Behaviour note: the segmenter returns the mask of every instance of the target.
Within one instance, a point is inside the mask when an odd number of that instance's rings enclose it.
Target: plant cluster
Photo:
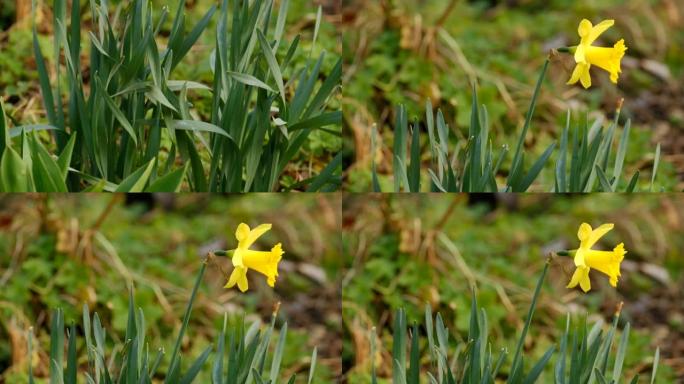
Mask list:
[[[576,383],[614,384],[625,381],[622,369],[629,340],[630,324],[626,324],[617,344],[616,338],[620,309],[616,312],[612,325],[605,334],[601,328],[602,323],[598,322],[589,329],[585,320],[571,328],[570,316],[568,315],[565,328],[562,332],[557,353],[555,344],[548,348],[541,358],[533,362],[525,368],[523,353],[523,348],[535,309],[536,304],[548,267],[548,261],[537,283],[526,320],[514,350],[513,358],[509,366],[505,365],[509,351],[503,347],[495,354],[488,336],[487,313],[484,308],[479,308],[473,291],[467,341],[454,353],[449,351],[449,333],[439,313],[434,319],[430,306],[426,304],[425,315],[425,338],[421,334],[418,326],[415,322],[408,337],[406,313],[401,309],[397,310],[394,317],[392,354],[393,364],[392,384],[420,384],[422,360],[421,339],[427,338],[424,354],[428,357],[430,369],[426,376],[429,383],[438,384],[493,383],[504,374],[508,384],[529,384],[537,382],[555,353],[556,357],[553,369],[553,384]],[[371,382],[375,384],[378,380],[374,364],[376,336],[371,331]],[[655,353],[650,383],[654,384],[659,360],[659,349]],[[629,383],[639,383],[639,374],[632,377]]]
[[[286,42],[284,31],[289,2],[283,0],[276,12],[273,0],[222,2],[219,12],[214,5],[188,32],[184,15],[185,0],[180,0],[165,47],[160,38],[160,32],[169,15],[166,6],[154,19],[151,4],[142,0],[133,1],[110,16],[107,1],[89,1],[93,30],[83,34],[80,0],[72,2],[71,17],[67,20],[67,1],[56,0],[53,9],[55,68],[49,69],[38,42],[35,24],[33,31],[33,47],[48,124],[9,126],[3,112],[0,116],[0,189],[4,191],[41,191],[46,192],[87,191],[176,191],[180,190],[228,192],[270,191],[280,189],[279,181],[289,163],[314,131],[321,130],[337,136],[342,112],[328,110],[327,106],[339,87],[341,75],[341,59],[329,74],[320,73],[325,51],[317,58],[312,57],[322,16],[319,8],[309,60],[300,68],[293,59],[298,50],[300,36]],[[218,17],[215,46],[209,59],[214,75],[212,84],[206,85],[195,81],[175,79],[174,69],[191,50],[216,13]],[[318,175],[299,181],[293,188],[315,191],[338,189],[340,158],[336,157]],[[197,120],[188,92],[209,93],[211,108],[209,121]],[[50,132],[52,144],[46,146],[39,137],[41,131]],[[90,45],[88,62],[82,63],[82,48]],[[54,82],[50,80],[49,72],[55,72]]]
[[[188,326],[194,301],[207,264],[202,264],[184,314],[181,327],[170,355],[163,383],[185,384],[194,382],[211,356],[211,384],[278,383],[287,330],[287,322],[281,327],[274,349],[270,348],[275,326],[277,308],[273,314],[272,321],[266,329],[260,331],[260,323],[256,322],[245,328],[244,321],[236,322],[224,318],[223,327],[216,339],[215,345],[208,346],[184,368],[181,344]],[[130,293],[127,324],[123,343],[115,345],[108,357],[106,333],[96,312],[92,317],[87,306],[83,305],[83,322],[82,326],[87,367],[83,375],[86,383],[152,383],[163,375],[159,369],[166,355],[164,348],[158,348],[156,352],[151,354],[149,345],[145,339],[145,318],[141,307],[136,310],[132,292]],[[80,365],[77,329],[75,323],[68,327],[65,334],[64,314],[61,309],[55,309],[51,320],[49,364],[49,384],[76,383]],[[314,349],[308,376],[308,384],[312,383],[316,362],[316,349]],[[29,383],[35,383],[31,364],[29,364]],[[29,357],[32,353],[32,335],[29,334]],[[296,378],[294,373],[286,383],[293,384]]]
[[[550,144],[539,157],[526,166],[525,139],[529,130],[542,83],[549,64],[548,58],[541,72],[503,184],[497,180],[509,151],[508,145],[504,145],[497,152],[493,148],[489,133],[489,121],[486,105],[479,105],[475,86],[472,93],[472,107],[467,141],[459,145],[453,153],[449,151],[449,128],[441,111],[434,112],[430,101],[426,101],[426,115],[427,145],[430,150],[430,166],[427,171],[430,192],[525,192],[533,185],[549,162],[556,148],[557,143]],[[638,171],[628,178],[624,178],[624,162],[628,146],[631,121],[627,120],[615,151],[613,147],[617,140],[620,106],[607,130],[602,127],[603,119],[597,119],[590,127],[587,117],[574,125],[568,110],[565,125],[562,129],[555,167],[552,192],[633,192],[637,190]],[[426,178],[421,176],[423,165],[420,125],[418,121],[409,128],[406,110],[401,104],[397,109],[392,151],[394,192],[420,192],[422,184]],[[653,190],[660,157],[660,144],[656,148],[649,190]],[[371,163],[372,188],[373,192],[380,192],[381,188],[374,159]],[[377,137],[374,127],[371,137],[371,152],[375,153]]]

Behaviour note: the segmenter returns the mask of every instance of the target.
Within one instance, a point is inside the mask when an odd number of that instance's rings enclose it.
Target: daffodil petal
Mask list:
[[[614,228],[614,224],[608,223],[609,224],[604,224],[593,230],[586,240],[580,244],[581,248],[589,249],[602,237]]]
[[[244,292],[248,290],[248,282],[246,274],[247,273],[240,275],[237,281],[238,288],[239,288],[241,292]]]
[[[235,234],[236,239],[240,242],[244,241],[248,236],[250,232],[250,227],[246,224],[244,223],[240,223],[237,228]]]
[[[608,29],[614,25],[614,20],[605,20],[601,22],[592,28],[589,33],[587,39],[587,44],[591,44],[603,33]]]
[[[579,283],[581,288],[585,293],[589,291],[591,288],[591,284],[589,276],[589,270],[587,267],[586,272],[586,274],[584,271]]]
[[[239,242],[239,247],[245,249],[249,248],[257,239],[272,228],[272,224],[262,224],[251,230],[247,236],[243,241]]]
[[[579,228],[578,230],[578,234],[577,235],[580,242],[583,242],[587,240],[591,234],[593,230],[590,224],[586,223],[582,223]]]
[[[593,27],[592,23],[588,20],[587,19],[583,19],[580,23],[578,27],[578,35],[582,38],[588,37],[591,32]]]
[[[591,85],[590,69],[591,65],[587,64],[583,66],[583,70],[580,75],[580,81],[582,85],[585,89],[589,88]]]
[[[581,44],[576,47],[574,55],[575,62],[578,64],[586,64],[586,60],[585,53],[586,46],[582,44]]]
[[[581,74],[582,72],[582,64],[577,64],[574,69],[570,79],[568,80],[567,84],[569,85],[574,84],[578,82]]]
[[[237,267],[238,268],[234,268],[230,276],[228,281],[224,287],[225,288],[231,288],[236,285],[244,275],[246,279],[246,270],[245,268]]]
[[[575,288],[578,284],[582,286],[583,284],[586,286],[585,280],[588,280],[589,267],[578,267],[575,271],[570,281],[566,287],[569,288]],[[584,290],[584,286],[582,289]]]

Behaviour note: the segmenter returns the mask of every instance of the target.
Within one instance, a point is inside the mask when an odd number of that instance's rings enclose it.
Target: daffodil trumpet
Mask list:
[[[582,223],[579,228],[578,233],[578,237],[580,241],[579,249],[560,252],[556,254],[573,257],[576,270],[566,288],[575,288],[578,284],[584,292],[588,292],[591,288],[589,273],[591,269],[595,269],[609,277],[610,286],[617,287],[618,280],[621,275],[620,269],[620,265],[624,258],[626,251],[623,243],[620,243],[610,251],[596,250],[591,248],[597,241],[615,226],[611,223],[602,225],[595,229],[586,223]]]
[[[610,74],[610,79],[612,83],[617,83],[621,69],[621,61],[627,49],[623,39],[618,40],[612,47],[604,47],[592,45],[602,33],[614,25],[614,20],[605,20],[594,26],[589,20],[583,19],[580,23],[578,29],[578,33],[581,39],[578,45],[571,47],[565,47],[557,49],[558,52],[564,52],[573,54],[576,64],[572,74],[567,84],[574,84],[579,81],[584,88],[589,88],[592,83],[590,73],[590,67],[596,66],[606,71]]]
[[[278,265],[284,253],[281,243],[277,243],[270,251],[256,251],[249,248],[256,240],[266,232],[271,229],[272,224],[262,224],[251,230],[246,223],[241,223],[236,230],[235,236],[238,241],[238,247],[233,250],[214,252],[215,256],[226,256],[230,257],[234,268],[224,288],[231,288],[236,285],[243,292],[247,291],[248,287],[247,273],[250,268],[266,276],[268,285],[274,287],[278,273]]]

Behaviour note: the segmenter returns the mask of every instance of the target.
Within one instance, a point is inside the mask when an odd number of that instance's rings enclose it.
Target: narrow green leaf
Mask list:
[[[284,85],[281,70],[268,42],[263,34],[261,30],[257,29],[257,34],[263,54],[268,64],[271,73],[274,77],[280,95],[282,100],[283,104],[286,104],[285,95]]]
[[[33,135],[30,139],[30,145],[32,156],[32,168],[34,181],[37,191],[42,192],[68,192],[60,167],[47,150]]]
[[[170,123],[173,129],[184,130],[196,132],[209,132],[218,134],[223,136],[231,140],[234,141],[232,137],[224,130],[217,126],[212,124],[199,121],[191,120],[171,120]]]
[[[649,191],[653,192],[653,188],[657,173],[660,159],[661,148],[660,143],[658,143],[656,149],[653,166]]]
[[[631,193],[635,190],[640,172],[638,171],[637,170],[631,179],[626,189],[626,192]]]
[[[545,353],[542,357],[534,366],[530,371],[523,381],[524,384],[534,384],[545,368],[546,365],[550,359],[552,355],[555,350],[555,346],[551,346]]]
[[[29,192],[29,187],[28,179],[29,175],[28,170],[21,157],[12,147],[5,147],[5,151],[0,160],[0,188],[5,192]]]
[[[612,186],[610,182],[604,172],[601,168],[600,165],[596,164],[595,166],[595,170],[601,186],[603,192],[612,192]]]
[[[659,346],[656,350],[654,357],[652,372],[651,377],[650,384],[654,384],[656,376],[660,358],[660,351]]]
[[[527,132],[531,123],[532,115],[533,117],[537,99],[550,61],[547,57],[545,61],[534,90],[530,104],[521,133],[520,134],[512,162],[511,169],[518,169],[522,172],[520,165],[524,142]],[[508,184],[511,185],[512,180],[517,177],[515,174],[510,174],[508,180]]]
[[[73,133],[70,138],[62,152],[57,159],[57,163],[61,172],[62,180],[66,180],[73,153],[75,143],[77,134]]]
[[[543,153],[532,166],[528,172],[523,180],[514,188],[515,192],[523,192],[527,190],[531,185],[540,173],[545,165],[548,159],[551,155],[555,147],[556,143],[554,142]]]
[[[264,89],[270,92],[274,92],[275,91],[266,84],[260,80],[253,76],[246,74],[231,71],[227,71],[227,75],[230,77],[243,84],[260,88]]]
[[[628,344],[630,329],[630,325],[631,324],[627,323],[623,331],[618,348],[616,353],[612,376],[612,380],[616,383],[619,383],[621,378],[622,370]]]
[[[183,338],[188,325],[190,316],[199,285],[204,274],[206,266],[206,264],[202,263],[201,267],[191,293],[182,322],[182,324],[173,350],[171,356],[169,367],[173,367],[177,365],[177,362],[179,358],[180,345]],[[169,384],[172,382],[170,377],[165,378],[165,383]]]
[[[4,104],[1,97],[0,100],[0,156],[2,156],[6,147],[11,147],[11,141],[10,139],[11,133],[7,124],[5,114],[4,108]]]
[[[152,159],[146,164],[142,166],[123,180],[118,186],[114,192],[142,192],[149,179],[152,169],[155,163],[156,159]]]
[[[342,154],[340,151],[332,160],[313,180],[307,189],[307,192],[315,192],[320,190],[324,186],[331,183],[338,186],[341,182],[341,176],[336,177],[335,174],[337,173],[341,173],[342,159]]]
[[[189,165],[187,164],[183,167],[175,170],[161,177],[156,179],[146,190],[146,192],[172,192],[176,193],[179,192],[184,178]]]
[[[184,376],[180,379],[179,384],[188,384],[192,383],[195,378],[199,373],[207,359],[208,359],[209,355],[213,348],[214,347],[210,346],[203,351],[197,359],[193,362]]]
[[[100,93],[114,116],[119,122],[124,129],[129,135],[132,139],[135,145],[137,146],[137,138],[134,130],[130,123],[126,117],[119,108],[111,97],[107,93],[106,89],[103,84],[99,76],[95,76],[97,85],[101,92]]]
[[[207,90],[211,91],[212,88],[204,84],[198,82],[183,80],[169,80],[165,83],[169,89],[173,91],[179,91],[184,88],[188,89]]]

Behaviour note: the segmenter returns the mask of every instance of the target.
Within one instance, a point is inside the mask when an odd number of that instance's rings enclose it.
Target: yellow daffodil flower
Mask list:
[[[574,261],[576,269],[567,288],[574,288],[579,284],[581,288],[584,292],[588,292],[591,288],[589,273],[590,269],[593,268],[609,276],[609,281],[613,288],[617,286],[618,277],[621,276],[620,269],[620,264],[624,258],[626,251],[623,243],[618,244],[612,251],[601,251],[590,249],[602,236],[614,228],[614,224],[604,224],[595,229],[586,223],[582,223],[578,231],[578,237],[580,241],[580,247],[574,252]]]
[[[251,230],[246,223],[241,223],[237,228],[235,236],[238,241],[238,247],[233,251],[232,262],[234,269],[230,276],[225,288],[231,288],[236,285],[243,292],[247,291],[248,287],[247,272],[250,268],[266,276],[268,285],[274,287],[275,282],[278,275],[278,264],[284,253],[280,243],[276,244],[270,251],[260,251],[250,250],[249,248],[258,238],[271,229],[272,224],[262,224]]]
[[[579,80],[584,88],[589,88],[591,84],[590,69],[593,64],[610,73],[610,79],[613,83],[617,83],[618,77],[621,72],[621,61],[627,49],[623,39],[616,42],[612,48],[606,47],[593,46],[592,43],[604,32],[614,24],[614,20],[605,20],[595,26],[587,19],[583,19],[580,23],[578,29],[578,33],[581,39],[580,44],[574,48],[574,58],[576,62],[576,66],[567,84],[575,84]]]

